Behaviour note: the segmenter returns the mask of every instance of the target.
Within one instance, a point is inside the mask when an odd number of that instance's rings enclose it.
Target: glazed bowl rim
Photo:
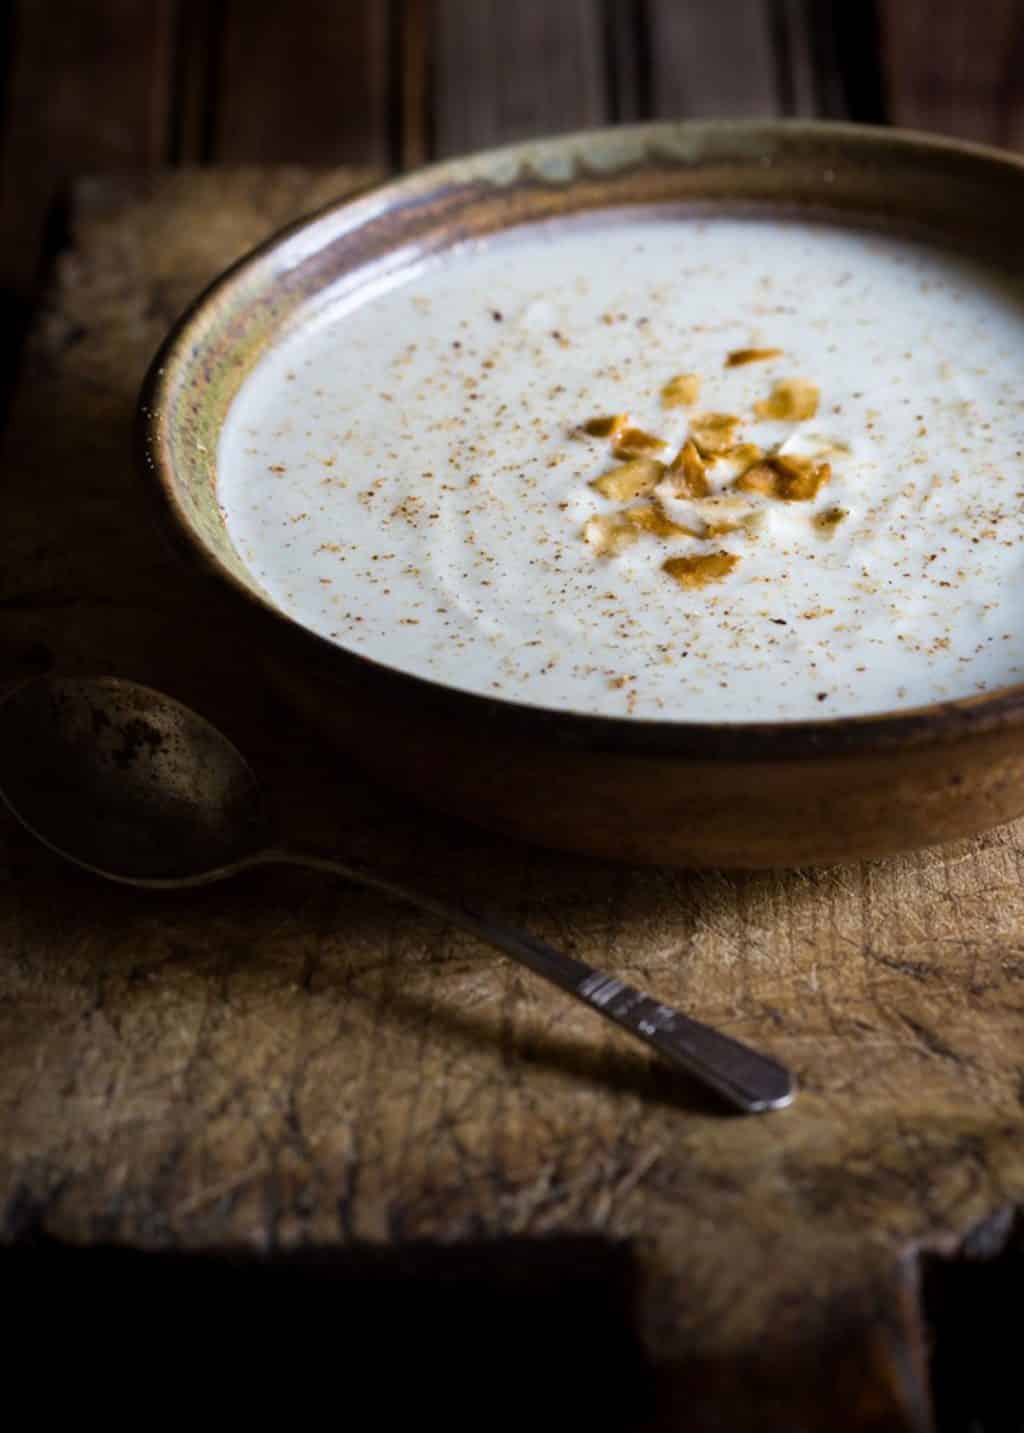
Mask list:
[[[725,135],[756,145],[773,135],[796,134],[825,143],[847,142],[867,153],[871,148],[955,155],[1022,174],[1024,157],[990,146],[894,127],[802,119],[664,120],[573,131],[483,150],[437,162],[329,202],[276,231],[220,272],[181,314],[156,352],[143,382],[136,411],[136,443],[139,465],[158,528],[177,554],[240,613],[256,616],[314,667],[351,679],[381,677],[398,692],[497,725],[505,723],[585,749],[742,760],[835,756],[947,742],[1019,724],[1024,716],[1024,681],[970,697],[869,714],[756,722],[705,722],[597,714],[534,704],[464,689],[402,670],[324,638],[279,608],[270,597],[234,574],[204,539],[177,498],[173,460],[174,436],[167,399],[176,383],[186,382],[190,359],[219,307],[256,271],[295,246],[297,264],[324,245],[395,207],[413,203],[442,187],[482,181],[498,188],[501,174],[535,174],[538,166],[561,160],[571,172],[548,182],[571,184],[585,155],[601,147],[633,157],[624,165],[604,164],[607,173],[648,165],[666,143],[699,150],[701,136]]]

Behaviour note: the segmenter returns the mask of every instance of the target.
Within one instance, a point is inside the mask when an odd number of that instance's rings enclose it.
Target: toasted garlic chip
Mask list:
[[[707,539],[729,534],[743,530],[750,532],[755,530],[760,514],[748,514],[738,517],[708,521],[704,535]]]
[[[708,539],[739,531],[746,531],[753,534],[764,516],[760,509],[752,508],[746,499],[730,494],[721,494],[693,504],[703,523],[702,537]]]
[[[613,456],[621,458],[635,458],[644,457],[662,451],[666,446],[665,441],[634,427],[630,427],[616,435],[615,445],[613,449]]]
[[[771,461],[780,478],[780,495],[784,501],[811,501],[831,478],[831,465],[826,462],[819,462],[809,459],[778,455]]]
[[[584,422],[580,427],[579,431],[591,437],[614,439],[628,424],[628,414],[620,414],[595,417]]]
[[[799,421],[811,418],[817,413],[820,394],[818,386],[803,378],[789,378],[776,383],[769,398],[756,402],[753,408],[757,417],[764,419]]]
[[[586,423],[580,424],[580,431],[591,438],[617,438],[624,428],[629,426],[629,413],[610,413],[601,418],[587,418]]]
[[[736,416],[717,413],[707,413],[695,417],[690,423],[690,436],[698,449],[702,457],[717,456],[723,453],[732,446],[734,436],[741,420]]]
[[[745,470],[764,459],[764,452],[759,446],[753,443],[739,443],[723,451],[722,457],[736,464]]]
[[[724,579],[735,567],[739,561],[739,556],[723,551],[701,556],[675,557],[667,559],[661,569],[672,577],[685,589],[695,589]]]
[[[666,475],[676,496],[692,498],[702,498],[707,496],[710,490],[706,474],[706,466],[693,441],[688,439],[666,469]]]
[[[625,520],[641,531],[663,538],[682,536],[697,537],[701,535],[695,530],[672,521],[657,503],[649,502],[627,509],[622,515]]]
[[[664,465],[655,459],[647,458],[637,458],[613,469],[592,481],[591,486],[605,497],[615,501],[625,501],[644,496],[651,492],[664,475]]]
[[[639,539],[639,532],[627,524],[618,516],[597,516],[588,520],[583,529],[583,537],[598,556],[607,557],[615,556],[634,544]]]
[[[740,491],[757,493],[767,496],[778,496],[779,475],[769,462],[759,462],[747,469],[735,480],[734,487]]]
[[[734,367],[781,357],[783,353],[781,349],[772,347],[764,348],[743,348],[731,351],[727,356],[725,362],[725,367]]]
[[[816,515],[813,520],[815,527],[829,535],[850,515],[846,509],[836,506],[824,510]]]
[[[699,396],[700,386],[700,379],[697,374],[685,373],[672,378],[661,390],[662,403],[666,407],[690,406],[696,402]]]
[[[831,465],[793,456],[776,455],[767,461],[754,464],[736,479],[733,486],[739,491],[753,492],[791,502],[812,500],[831,477]]]

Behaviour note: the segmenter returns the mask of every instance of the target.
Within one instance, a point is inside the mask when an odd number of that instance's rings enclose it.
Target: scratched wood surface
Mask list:
[[[743,876],[609,868],[523,849],[440,820],[376,790],[322,748],[269,696],[251,656],[215,630],[150,533],[129,450],[133,401],[144,364],[174,314],[205,279],[270,228],[352,184],[352,174],[261,170],[81,184],[73,237],[35,330],[5,452],[5,565],[0,592],[0,670],[8,683],[41,668],[126,674],[176,693],[221,723],[265,772],[291,829],[341,850],[358,849],[495,908],[791,1062],[804,1090],[791,1112],[759,1120],[730,1119],[660,1072],[624,1040],[473,941],[369,894],[295,870],[174,897],[114,889],[64,868],[5,817],[0,824],[0,1176],[8,1240],[28,1224],[60,1237],[181,1248],[577,1234],[632,1241],[641,1283],[632,1315],[654,1369],[671,1372],[692,1411],[705,1396],[732,1429],[777,1427],[793,1403],[831,1409],[832,1427],[927,1428],[906,1251],[954,1236],[998,1207],[1024,1199],[1024,899],[1019,826],[952,849],[849,869]]]

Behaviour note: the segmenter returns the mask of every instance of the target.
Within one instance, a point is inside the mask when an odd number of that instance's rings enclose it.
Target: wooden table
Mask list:
[[[321,1249],[353,1339],[365,1307],[387,1317],[398,1351],[464,1355],[501,1381],[513,1332],[517,1371],[502,1406],[531,1391],[530,1367],[554,1378],[553,1347],[575,1368],[615,1369],[610,1386],[566,1385],[544,1407],[626,1430],[646,1415],[667,1428],[927,1430],[932,1381],[944,1430],[999,1410],[1015,1367],[999,1315],[1022,1259],[1014,1209],[1024,1200],[1021,826],[958,847],[858,868],[745,877],[607,868],[518,848],[429,815],[379,791],[320,747],[267,693],[247,654],[221,639],[151,536],[132,470],[128,428],[143,364],[177,311],[216,270],[279,223],[369,179],[371,170],[263,167],[78,182],[65,243],[37,316],[6,443],[4,570],[0,579],[0,684],[49,668],[118,672],[173,691],[221,722],[259,765],[299,834],[404,865],[421,880],[467,892],[793,1063],[805,1090],[792,1112],[754,1122],[726,1118],[610,1032],[474,943],[370,895],[295,871],[173,898],[112,889],[63,868],[6,819],[0,820],[0,1195],[7,1264],[30,1243],[25,1288],[38,1281],[40,1239],[168,1251],[250,1249],[278,1268],[290,1249]],[[1017,110],[1010,84],[986,108],[982,64],[1011,64],[1014,6],[991,4],[968,22],[949,4],[878,6],[888,65],[874,70],[867,6],[825,7],[724,0],[715,10],[666,4],[445,3],[438,5],[76,5],[55,68],[47,6],[20,4],[4,164],[26,195],[3,249],[7,281],[23,292],[57,170],[98,158],[65,142],[86,112],[116,161],[301,158],[388,165],[534,131],[653,113],[786,112],[918,117],[1012,141]],[[956,50],[958,82],[940,89],[928,64]],[[32,170],[19,146],[31,130],[55,161]],[[159,1287],[163,1265],[148,1261],[130,1296]],[[36,108],[46,46],[55,103]],[[302,85],[280,88],[280,53]],[[430,1328],[440,1297],[447,1340]]]

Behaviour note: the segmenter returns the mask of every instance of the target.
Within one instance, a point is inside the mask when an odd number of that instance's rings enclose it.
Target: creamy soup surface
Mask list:
[[[1020,280],[918,239],[800,219],[699,218],[678,214],[532,228],[510,238],[465,247],[361,301],[332,304],[261,359],[230,407],[218,452],[219,498],[244,563],[279,607],[337,644],[433,681],[535,705],[590,713],[697,721],[767,721],[879,712],[981,693],[1024,678],[1024,288]]]

